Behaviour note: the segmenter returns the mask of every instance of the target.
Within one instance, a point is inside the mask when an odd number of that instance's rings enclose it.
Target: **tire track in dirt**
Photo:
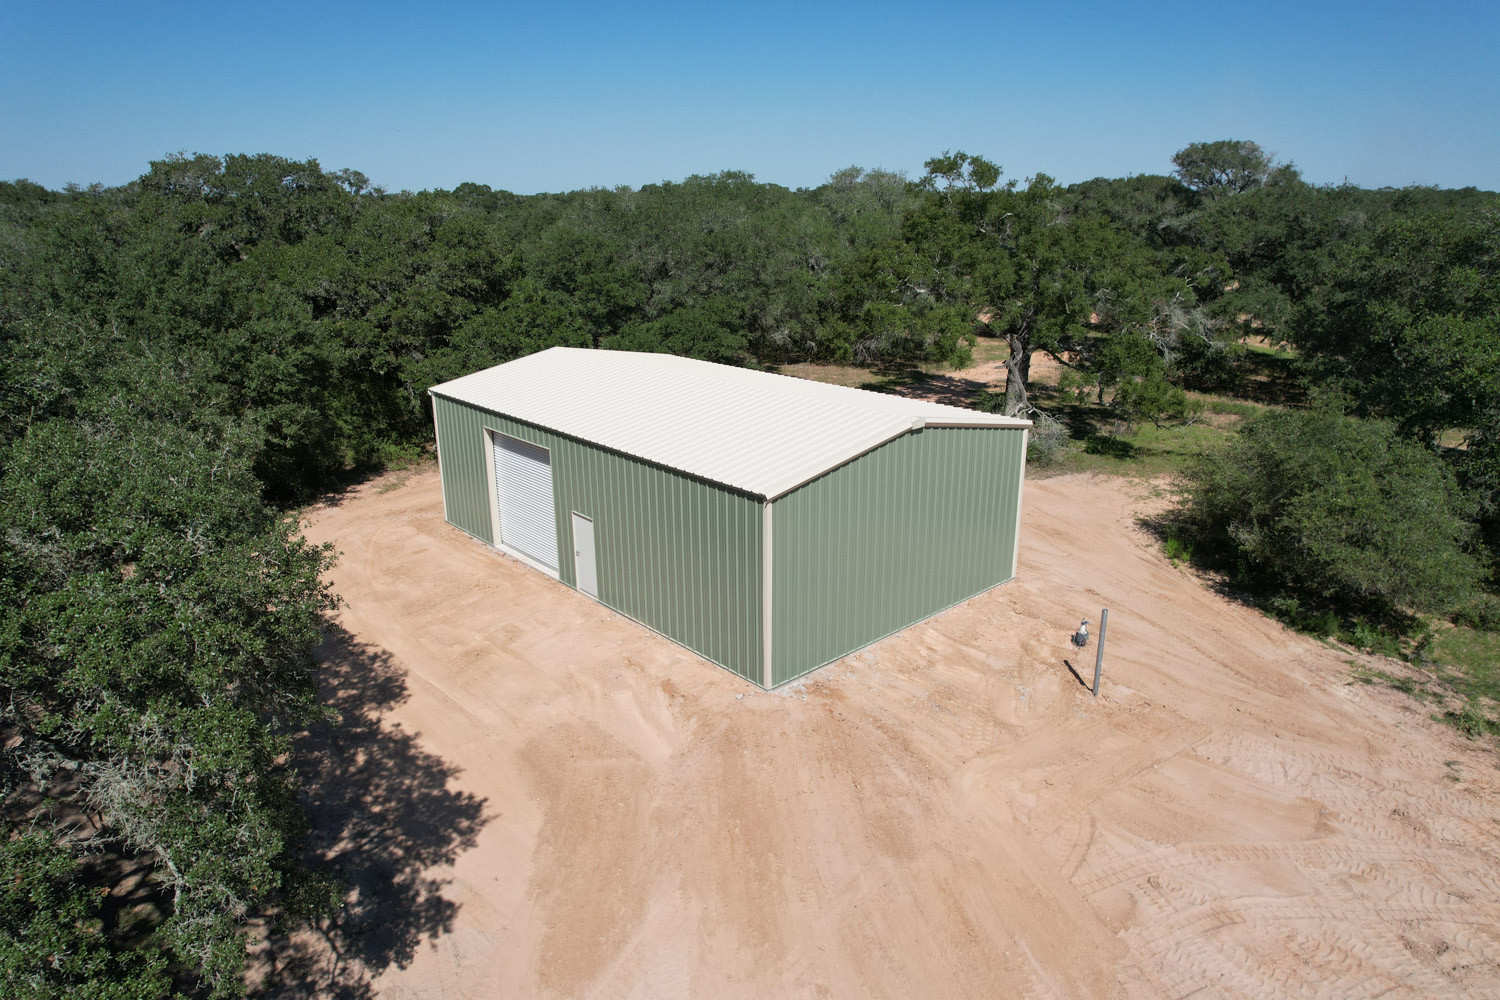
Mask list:
[[[376,982],[378,996],[493,995],[618,998],[905,997],[1399,997],[1500,995],[1500,827],[1493,818],[1500,788],[1494,762],[1391,691],[1349,684],[1348,655],[1290,633],[1166,561],[1134,519],[1164,502],[1145,484],[1066,476],[1027,484],[1019,578],[772,694],[760,691],[443,524],[436,475],[424,471],[385,491],[375,482],[310,515],[308,538],[334,541],[350,555],[330,575],[351,633],[409,668],[409,698],[389,712],[462,772],[456,786],[484,799],[493,824],[442,875],[457,909],[453,924]],[[1112,610],[1103,692],[1096,701],[1066,670],[1068,632],[1104,605]]]

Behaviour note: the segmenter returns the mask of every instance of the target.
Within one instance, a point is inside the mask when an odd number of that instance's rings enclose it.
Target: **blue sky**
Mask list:
[[[361,170],[388,189],[448,187],[470,180],[522,193],[651,182],[732,168],[792,187],[815,185],[848,164],[920,173],[923,159],[947,149],[965,149],[1000,162],[1010,178],[1044,171],[1063,181],[1169,171],[1172,152],[1195,139],[1250,138],[1298,165],[1312,182],[1500,188],[1500,3],[1346,4],[903,3],[577,4],[17,3],[0,3],[0,178],[28,177],[46,185],[128,182],[168,152],[268,152]]]

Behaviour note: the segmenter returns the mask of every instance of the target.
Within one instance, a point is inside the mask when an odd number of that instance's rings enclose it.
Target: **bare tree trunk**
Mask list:
[[[1025,415],[1030,409],[1028,387],[1032,351],[1029,342],[1030,338],[1024,334],[1013,333],[1006,335],[1011,357],[1005,362],[1007,370],[1005,413],[1012,416]]]

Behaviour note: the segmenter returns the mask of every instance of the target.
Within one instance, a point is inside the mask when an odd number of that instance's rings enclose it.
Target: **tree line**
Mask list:
[[[1173,421],[1188,412],[1191,392],[1241,380],[1246,336],[1292,344],[1315,409],[1248,434],[1240,451],[1196,480],[1201,533],[1228,552],[1332,598],[1442,609],[1470,600],[1490,569],[1500,514],[1500,198],[1489,192],[1312,185],[1249,141],[1195,143],[1176,154],[1174,173],[1062,185],[1044,175],[1013,182],[990,159],[957,151],[933,157],[920,177],[849,167],[815,188],[791,190],[733,171],[642,187],[522,196],[470,182],[450,191],[382,192],[362,174],[269,155],[171,156],[124,186],[50,190],[23,180],[0,186],[0,746],[0,982],[9,997],[59,997],[84,985],[101,998],[244,993],[248,921],[311,921],[336,913],[342,887],[308,863],[290,736],[324,718],[313,651],[334,600],[319,577],[331,557],[300,540],[294,506],[431,443],[427,386],[553,345],[659,351],[761,368],[808,360],[879,366],[963,364],[979,337],[1003,338],[1009,347],[1007,391],[974,404],[1051,421],[1029,371],[1039,353],[1065,365],[1064,387],[1136,420]],[[1427,577],[1371,559],[1350,521],[1404,559],[1403,518],[1433,538]],[[156,915],[131,922],[105,905],[112,886],[141,870],[150,873]],[[1377,505],[1411,468],[1420,480],[1377,524],[1354,512],[1336,524],[1313,516],[1356,494]],[[1291,544],[1311,532],[1338,535],[1340,576],[1304,572],[1323,555]],[[1333,442],[1359,462],[1298,461],[1297,439]],[[1282,517],[1300,482],[1329,487],[1297,523]]]

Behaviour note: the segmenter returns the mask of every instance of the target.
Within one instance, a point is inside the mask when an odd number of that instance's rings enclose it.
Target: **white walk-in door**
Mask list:
[[[577,513],[572,513],[572,527],[577,588],[598,600],[597,572],[595,554],[594,524],[592,520]]]
[[[500,434],[493,434],[493,453],[501,542],[555,571],[558,566],[557,534],[550,455],[546,449]]]

